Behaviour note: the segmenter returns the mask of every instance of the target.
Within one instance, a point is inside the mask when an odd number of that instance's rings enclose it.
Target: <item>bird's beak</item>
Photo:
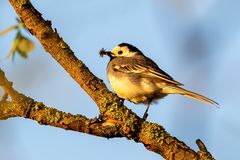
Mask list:
[[[113,57],[112,54],[112,52],[110,51],[105,51],[105,49],[101,49],[99,53],[102,58],[104,55],[108,55],[111,59]]]
[[[108,51],[104,53],[109,56],[111,59],[112,57],[112,52]]]

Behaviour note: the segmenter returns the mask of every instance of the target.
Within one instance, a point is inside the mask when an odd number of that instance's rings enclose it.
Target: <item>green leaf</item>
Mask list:
[[[24,24],[17,18],[18,25],[12,26],[1,32],[0,31],[0,36],[5,34],[15,29],[19,30],[18,31],[16,36],[12,43],[12,46],[8,54],[7,55],[3,60],[5,60],[11,57],[14,58],[14,56],[17,52],[21,57],[26,58],[27,58],[28,54],[35,48],[34,42],[27,38],[28,37],[23,36],[21,32],[21,28],[23,28],[27,30],[28,31]]]
[[[24,36],[22,34],[20,31],[18,31],[16,36],[12,44],[12,46],[9,52],[5,58],[3,59],[5,60],[11,57],[14,58],[14,56],[17,52],[21,57],[26,58],[27,58],[28,54],[35,48],[34,42],[31,41],[31,40]]]
[[[22,56],[23,58],[27,58],[27,56],[35,47],[34,43],[29,39],[28,38],[21,35],[20,39],[19,37],[19,42],[17,48],[17,50],[21,57]]]
[[[21,33],[22,32],[18,31],[16,36],[13,42],[12,41],[12,46],[6,57],[3,59],[5,60],[11,57],[12,55],[13,57],[16,52],[19,44],[19,43],[21,35]]]

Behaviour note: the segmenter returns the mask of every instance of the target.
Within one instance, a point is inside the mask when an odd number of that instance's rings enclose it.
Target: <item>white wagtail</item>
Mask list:
[[[186,96],[209,104],[217,107],[218,103],[206,97],[190,91],[184,89],[180,87],[182,84],[176,81],[170,76],[158,67],[159,66],[149,58],[144,55],[139,49],[132,45],[125,43],[121,43],[110,51],[100,50],[100,56],[107,55],[110,57],[110,60],[107,67],[107,73],[108,79],[114,91],[117,95],[123,99],[126,99],[134,103],[145,103],[147,106],[146,110],[142,119],[146,120],[148,110],[152,101],[162,98],[169,94],[178,94]]]

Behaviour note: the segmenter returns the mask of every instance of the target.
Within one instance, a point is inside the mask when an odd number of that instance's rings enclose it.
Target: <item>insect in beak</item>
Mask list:
[[[100,57],[104,57],[102,56],[107,55],[111,58],[113,57],[112,54],[112,52],[108,51],[106,51],[103,47],[99,52]]]

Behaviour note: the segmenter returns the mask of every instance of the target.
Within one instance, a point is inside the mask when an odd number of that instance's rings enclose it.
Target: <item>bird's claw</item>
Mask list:
[[[123,106],[124,104],[124,99],[122,98],[120,98],[120,105]]]
[[[145,112],[142,119],[145,121],[147,119],[148,115],[148,114],[149,113]]]

